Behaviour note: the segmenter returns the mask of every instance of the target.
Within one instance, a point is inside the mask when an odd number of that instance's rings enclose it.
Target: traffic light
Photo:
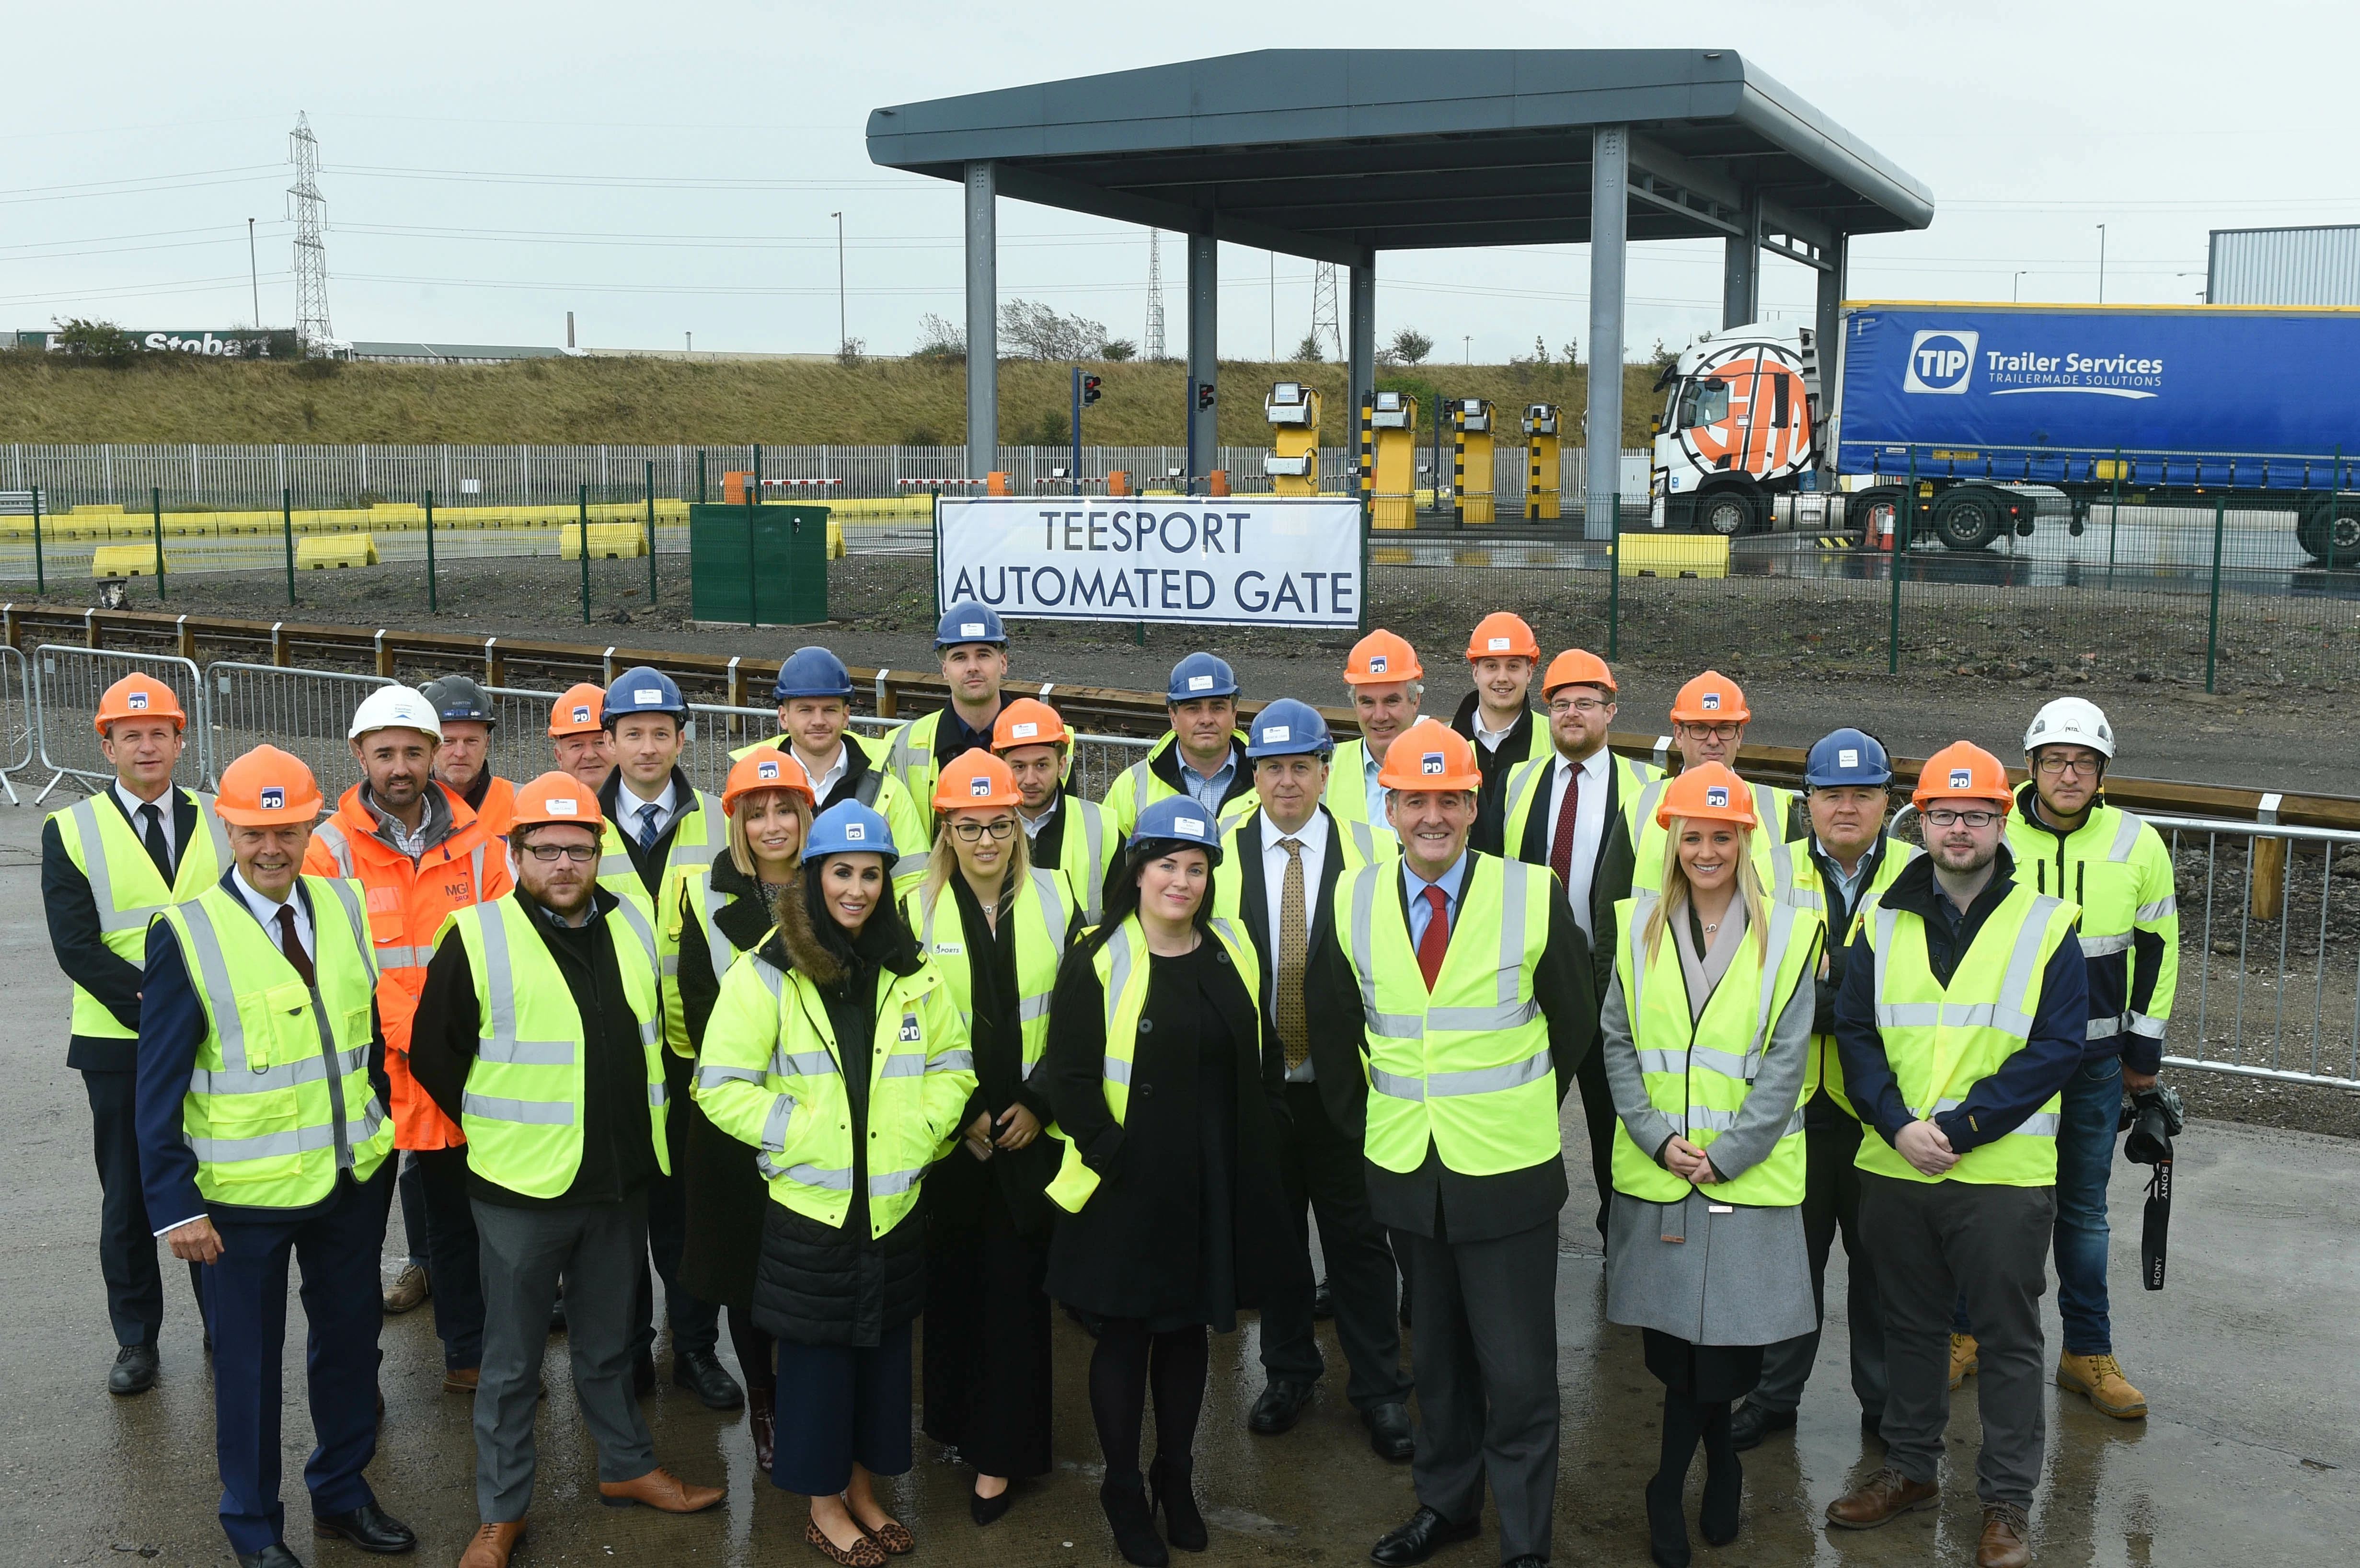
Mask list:
[[[1082,401],[1085,406],[1093,404],[1102,397],[1102,378],[1093,374],[1086,374],[1082,378]]]
[[[1214,405],[1216,389],[1214,383],[1197,383],[1196,391],[1196,407],[1199,411],[1212,409]]]

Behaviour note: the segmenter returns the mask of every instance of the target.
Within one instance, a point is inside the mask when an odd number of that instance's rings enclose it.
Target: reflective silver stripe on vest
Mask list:
[[[358,891],[347,882],[340,879],[323,879],[344,910],[356,948],[372,987],[379,977],[380,968],[377,960],[369,929]]]
[[[165,903],[137,905],[126,910],[116,910],[112,887],[112,869],[97,818],[97,796],[88,796],[66,812],[76,823],[85,862],[84,871],[91,888],[102,933],[144,928],[155,914],[172,902],[169,887]]]
[[[1769,929],[1765,945],[1756,1022],[1738,1073],[1730,1075],[1723,1067],[1723,1075],[1740,1077],[1750,1087],[1760,1074],[1766,1049],[1767,1035],[1776,1021],[1773,1018],[1776,983],[1794,937],[1795,916],[1792,906],[1774,903],[1769,911]]]
[[[1356,871],[1353,887],[1351,930],[1354,965],[1362,992],[1365,1025],[1370,1032],[1384,1038],[1420,1039],[1430,1030],[1470,1033],[1505,1030],[1520,1026],[1541,1014],[1537,999],[1517,1000],[1526,916],[1526,879],[1535,869],[1517,861],[1501,861],[1503,902],[1497,977],[1499,1003],[1486,1007],[1431,1007],[1421,1014],[1386,1014],[1377,1008],[1373,951],[1373,908],[1377,884],[1389,866],[1373,865]],[[1495,1088],[1512,1088],[1532,1080],[1530,1077],[1466,1088],[1438,1088],[1443,1080],[1468,1080],[1524,1070],[1534,1060],[1548,1063],[1546,1050],[1536,1058],[1505,1068],[1428,1076],[1426,1092],[1437,1095],[1478,1092]],[[1381,1091],[1400,1098],[1420,1099],[1426,1095],[1376,1084]],[[1392,1077],[1372,1069],[1372,1078]]]
[[[622,916],[634,936],[638,938],[642,953],[651,971],[659,970],[658,946],[654,931],[647,917],[629,900],[621,900],[614,912]]]
[[[2125,1015],[2125,1028],[2128,1033],[2140,1037],[2160,1040],[2166,1032],[2167,1020],[2132,1010]]]
[[[1825,906],[1822,895],[1815,889],[1797,886],[1796,844],[1789,841],[1773,840],[1770,852],[1774,879],[1774,900],[1775,904],[1823,911]]]
[[[2105,957],[2127,951],[2133,946],[2133,936],[2129,931],[2112,935],[2095,936],[2084,933],[2078,937],[2079,948],[2085,958]]]
[[[1103,1075],[1106,1080],[1121,1084],[1128,1088],[1131,1080],[1131,1064],[1129,1060],[1109,1055],[1103,1058]]]
[[[792,1095],[781,1091],[774,1097],[772,1105],[765,1117],[759,1157],[762,1163],[768,1166],[770,1155],[783,1152],[785,1136],[796,1102]],[[774,1175],[776,1171],[765,1171]]]
[[[1134,825],[1140,813],[1147,803],[1142,796],[1155,781],[1148,761],[1143,760],[1128,767],[1119,778],[1118,784],[1127,779],[1131,786],[1130,800]],[[1109,797],[1114,793],[1110,787]]]
[[[306,1083],[322,1081],[331,1074],[331,1064],[325,1057],[315,1056],[259,1069],[216,1072],[202,1068],[191,1070],[189,1091],[210,1095],[234,1095],[294,1088]],[[340,1076],[362,1070],[366,1065],[368,1047],[366,1044],[337,1054],[332,1068],[334,1074]]]
[[[930,1058],[919,1058],[924,1063],[923,1073],[929,1074],[974,1071],[974,1062],[971,1050],[951,1050]],[[889,1060],[889,1068],[901,1058],[896,1057]]]
[[[571,1125],[574,1122],[574,1107],[570,1102],[527,1101],[482,1095],[470,1091],[464,1094],[463,1113],[480,1119],[533,1125]]]
[[[669,1094],[668,1084],[661,1080],[650,1082],[648,1090],[650,1109],[661,1110],[667,1106]]]
[[[2111,1038],[2119,1035],[2123,1029],[2123,1021],[2119,1015],[2090,1019],[2086,1025],[2085,1040],[2094,1040]]]
[[[928,1070],[927,1057],[919,1053],[896,1052],[888,1055],[876,1075],[880,1080],[922,1076]]]
[[[293,1156],[340,1146],[336,1126],[331,1124],[302,1127],[236,1139],[190,1137],[187,1145],[202,1162],[217,1165]],[[354,1142],[365,1142],[373,1136],[384,1120],[381,1110],[372,1097]]]
[[[2019,1038],[2027,1037],[2034,1019],[2024,1004],[2039,972],[2039,949],[2049,916],[2062,902],[2044,894],[2036,894],[2018,931],[2003,978],[2000,995],[1995,1003],[1889,1003],[1885,1001],[1889,953],[1899,914],[1879,903],[1876,914],[1875,963],[1876,1025],[1882,1027],[1993,1027]]]
[[[1654,819],[1655,809],[1667,783],[1667,777],[1660,777],[1648,783],[1638,797],[1634,814],[1641,831]]]
[[[695,1082],[699,1091],[707,1090],[729,1081],[743,1081],[759,1085],[764,1081],[765,1075],[762,1069],[715,1064],[700,1061],[696,1069]]]
[[[2127,863],[2136,845],[2143,824],[2142,819],[2125,810],[2120,814],[2122,818],[2115,839],[2110,847],[2106,859],[2113,863]]]
[[[868,1184],[869,1195],[873,1198],[891,1197],[910,1191],[919,1185],[926,1168],[921,1167],[900,1171],[870,1174]]]
[[[2032,1136],[2054,1138],[2058,1135],[2062,1114],[2056,1113],[2036,1112],[2027,1116],[2014,1132]],[[1945,1098],[1939,1101],[1932,1114],[1938,1116],[1958,1108],[1963,1102],[1957,1099]]]
[[[780,1077],[821,1077],[840,1076],[836,1058],[826,1050],[789,1054],[775,1049],[769,1064],[771,1074]]]
[[[1521,1087],[1548,1076],[1554,1069],[1550,1052],[1546,1048],[1521,1061],[1494,1068],[1433,1073],[1423,1079],[1402,1077],[1371,1067],[1371,1088],[1391,1097],[1415,1101],[1501,1091]]]
[[[2144,924],[2156,922],[2176,916],[2176,895],[2168,894],[2165,898],[2138,906],[2134,912],[2134,921]],[[2086,951],[2087,943],[2085,938],[2083,945]]]
[[[628,874],[637,878],[638,872],[628,852],[603,854],[598,862],[596,877],[602,881],[608,877]]]
[[[717,927],[717,916],[728,900],[714,887],[712,876],[709,872],[701,879],[704,891],[701,900],[705,916],[705,930],[709,959],[716,982],[725,980],[736,956],[734,948]],[[758,885],[757,897],[760,896]]]
[[[380,973],[392,970],[423,967],[432,959],[432,948],[419,948],[408,946],[393,947],[374,948],[373,952]]]
[[[484,992],[488,1000],[489,1032],[479,1040],[478,1054],[483,1060],[509,1065],[563,1067],[574,1064],[579,1042],[574,1040],[522,1041],[517,1037],[514,965],[508,927],[497,905],[490,905],[478,921],[485,950]],[[470,1110],[477,1096],[467,1096]],[[517,1117],[500,1117],[504,1120],[523,1120]],[[570,1109],[563,1121],[571,1122]]]
[[[1096,926],[1101,922],[1104,875],[1106,869],[1103,859],[1105,824],[1100,808],[1076,796],[1069,801],[1069,807],[1080,821],[1087,872],[1083,886],[1076,889],[1082,902],[1086,925]],[[1063,933],[1058,933],[1058,941],[1062,946]]]
[[[832,1190],[850,1191],[852,1185],[852,1171],[848,1168],[822,1168],[807,1164],[780,1168],[766,1153],[758,1155],[758,1166],[768,1179],[775,1179],[781,1177],[803,1185]]]
[[[1051,872],[1036,870],[1030,873],[1034,896],[1041,909],[1043,926],[1050,954],[1055,956],[1063,951],[1065,933],[1058,924],[1058,917],[1063,909],[1062,900],[1058,895],[1056,880]],[[1018,1020],[1020,1026],[1046,1017],[1049,1014],[1056,966],[1052,964],[1052,991],[1020,996]]]
[[[471,902],[481,903],[484,898],[484,872],[486,845],[479,842],[470,854],[472,882]]]
[[[315,830],[315,839],[326,845],[341,876],[347,878],[356,877],[358,873],[346,836],[333,820],[320,822]]]
[[[199,982],[213,1005],[213,1027],[226,1071],[245,1072],[246,1052],[242,1021],[235,1002],[235,992],[229,981],[225,961],[210,913],[200,901],[192,901],[181,906],[195,954]]]

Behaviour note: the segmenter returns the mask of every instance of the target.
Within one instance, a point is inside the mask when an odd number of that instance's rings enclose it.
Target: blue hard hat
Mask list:
[[[1150,840],[1173,840],[1207,850],[1210,863],[1218,864],[1221,859],[1220,824],[1216,815],[1187,795],[1167,796],[1147,806],[1141,812],[1130,839],[1133,845]]]
[[[773,701],[781,703],[793,697],[851,697],[854,688],[847,668],[828,648],[808,645],[794,652],[781,665],[773,688]]]
[[[1008,640],[1002,621],[996,612],[978,602],[969,600],[954,605],[942,616],[934,642],[937,651],[962,643],[979,642],[1004,645]]]
[[[1806,783],[1813,788],[1854,785],[1875,787],[1890,784],[1892,773],[1886,751],[1878,740],[1859,729],[1843,728],[1828,734],[1811,746],[1807,756]]]
[[[855,800],[846,800],[819,814],[812,822],[800,858],[804,864],[832,853],[877,853],[890,862],[899,856],[889,824],[877,812]]]
[[[1264,707],[1247,726],[1247,756],[1251,759],[1268,757],[1312,754],[1324,758],[1332,753],[1334,742],[1324,719],[1315,707],[1293,698],[1282,698]]]
[[[638,666],[622,673],[608,688],[604,697],[603,722],[610,730],[619,718],[634,714],[668,714],[685,723],[688,707],[676,682],[650,666]]]
[[[1225,661],[1211,653],[1200,652],[1189,654],[1174,666],[1167,689],[1167,703],[1175,703],[1212,696],[1235,696],[1240,689],[1232,669]]]

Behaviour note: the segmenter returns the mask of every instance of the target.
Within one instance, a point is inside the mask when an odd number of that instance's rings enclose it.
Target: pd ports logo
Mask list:
[[[1968,390],[1979,343],[1979,332],[1928,328],[1914,334],[1904,379],[1904,392],[1918,394],[1963,394]]]

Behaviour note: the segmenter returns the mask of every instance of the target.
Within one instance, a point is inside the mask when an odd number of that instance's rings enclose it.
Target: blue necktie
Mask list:
[[[655,804],[647,804],[638,808],[640,820],[639,845],[643,851],[652,852],[658,838],[657,825],[661,807]]]

